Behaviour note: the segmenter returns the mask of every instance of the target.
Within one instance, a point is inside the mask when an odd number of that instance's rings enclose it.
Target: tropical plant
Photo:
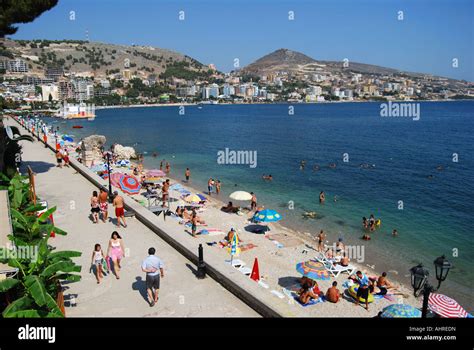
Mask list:
[[[47,210],[38,216],[37,212],[45,210],[43,206],[32,203],[29,194],[29,185],[26,178],[17,174],[11,180],[0,174],[3,181],[8,181],[7,186],[0,186],[0,189],[8,189],[11,210],[13,234],[8,237],[14,248],[0,247],[0,262],[19,270],[15,278],[8,278],[0,282],[0,293],[8,292],[13,297],[14,301],[8,305],[2,313],[3,317],[62,317],[63,315],[56,302],[56,298],[61,289],[61,282],[75,282],[80,280],[80,275],[74,273],[81,272],[81,267],[75,264],[71,258],[82,256],[80,252],[72,251],[55,251],[48,243],[51,232],[58,234],[66,235],[66,233],[48,222],[48,218],[56,209],[55,207]]]
[[[0,281],[0,292],[9,292],[16,299],[6,307],[2,314],[3,317],[64,317],[57,304],[56,299],[63,281],[75,282],[80,280],[80,275],[74,273],[81,272],[81,267],[73,262],[72,258],[81,256],[81,252],[71,251],[65,251],[53,252],[51,247],[47,243],[47,238],[34,245],[25,246],[23,241],[11,236],[10,240],[14,243],[15,248],[7,251],[7,248],[0,248],[1,262],[18,269],[18,275],[14,278],[10,278]],[[18,254],[19,246],[23,252],[29,252],[29,254]]]
[[[11,177],[17,172],[16,170],[19,166],[21,162],[22,148],[18,141],[28,141],[33,142],[34,138],[29,135],[22,135],[17,127],[13,126],[3,126],[3,120],[0,120],[0,172],[10,177]],[[8,128],[11,130],[12,138],[10,138],[7,132]]]

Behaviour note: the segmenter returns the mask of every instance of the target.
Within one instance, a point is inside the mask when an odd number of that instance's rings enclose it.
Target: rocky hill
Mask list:
[[[188,56],[165,49],[148,46],[127,46],[75,40],[52,41],[44,40],[1,40],[0,45],[0,59],[23,58],[28,64],[30,73],[42,74],[46,66],[62,66],[66,72],[89,73],[95,76],[104,76],[111,73],[116,73],[128,67],[132,74],[138,74],[145,75],[154,74],[158,75],[168,70],[172,71],[178,69],[188,71],[191,77],[208,72],[208,67]]]

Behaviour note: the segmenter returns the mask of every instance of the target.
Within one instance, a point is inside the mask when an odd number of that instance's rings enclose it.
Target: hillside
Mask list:
[[[30,73],[43,73],[46,66],[63,66],[66,72],[89,73],[97,77],[113,73],[117,73],[128,65],[132,74],[148,75],[152,74],[159,75],[168,71],[167,75],[174,71],[179,78],[195,78],[196,76],[208,74],[208,67],[188,56],[168,50],[149,46],[128,46],[82,41],[70,40],[58,41],[36,40],[29,41],[21,40],[16,41],[10,40],[1,40],[0,59],[23,58],[28,64]],[[178,67],[180,72],[176,73]]]
[[[246,66],[242,70],[243,74],[259,75],[259,76],[277,72],[287,72],[294,75],[313,74],[328,74],[332,75],[345,72],[350,72],[374,75],[383,75],[402,74],[409,77],[420,77],[427,74],[408,72],[404,72],[400,70],[373,65],[354,62],[348,62],[348,67],[344,67],[342,61],[319,61],[301,53],[286,49],[279,49],[258,59],[254,62]]]

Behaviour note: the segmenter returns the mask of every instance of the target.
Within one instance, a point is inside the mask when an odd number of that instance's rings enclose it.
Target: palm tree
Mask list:
[[[5,126],[2,119],[0,119],[0,172],[10,177],[14,175],[21,162],[22,147],[19,143],[19,141],[28,141],[33,142],[33,137],[28,135],[22,135],[17,127],[11,126]],[[10,130],[7,132],[8,128]]]

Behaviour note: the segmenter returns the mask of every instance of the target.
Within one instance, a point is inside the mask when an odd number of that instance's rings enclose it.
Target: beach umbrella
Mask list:
[[[185,201],[189,203],[198,203],[202,201],[202,200],[198,195],[194,194],[190,194],[184,198]]]
[[[316,261],[311,260],[304,262],[298,263],[296,266],[296,270],[305,277],[315,280],[330,280],[330,275],[329,271],[325,268],[324,264]]]
[[[249,193],[245,191],[236,191],[232,193],[231,193],[229,197],[234,200],[245,201],[251,200],[252,199],[252,195]]]
[[[202,201],[207,201],[207,197],[202,194],[196,194],[201,200]]]
[[[421,311],[413,306],[406,304],[393,304],[384,308],[381,312],[380,317],[385,318],[421,318]]]
[[[281,215],[277,212],[274,210],[268,209],[266,209],[256,213],[253,218],[254,221],[259,222],[273,222],[278,221],[281,219]]]
[[[443,294],[431,293],[429,297],[428,304],[430,310],[439,315],[443,317],[450,318],[466,318],[468,315],[467,311],[458,303],[453,299]]]
[[[128,175],[124,175],[120,177],[118,184],[122,191],[128,194],[138,194],[141,187],[140,183],[139,182],[134,176]]]
[[[234,232],[233,237],[231,242],[231,246],[228,250],[231,256],[231,264],[234,256],[238,256],[240,252],[238,235],[236,234],[238,233]]]
[[[151,169],[146,172],[146,176],[149,177],[162,177],[166,176],[166,173],[164,171],[157,169]]]
[[[62,137],[62,141],[63,140],[67,142],[73,142],[73,138],[71,136],[67,135],[63,135]]]
[[[111,184],[116,187],[120,187],[119,183],[120,179],[126,174],[119,172],[112,172],[110,176]]]

